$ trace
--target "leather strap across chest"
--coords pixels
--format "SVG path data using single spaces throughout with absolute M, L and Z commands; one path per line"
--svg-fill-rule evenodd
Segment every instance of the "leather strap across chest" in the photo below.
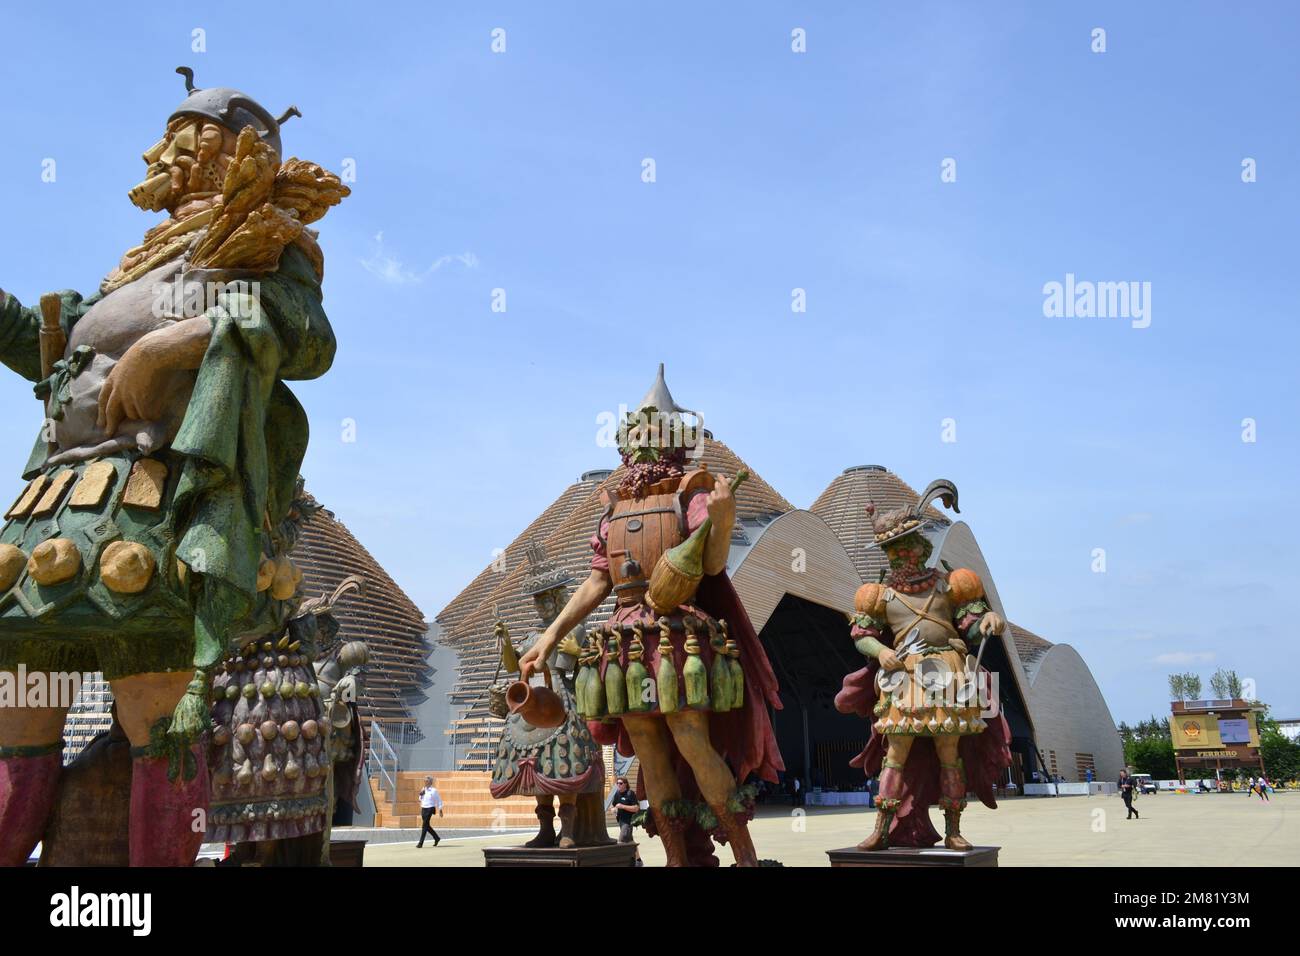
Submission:
M 901 595 L 897 590 L 891 590 L 893 600 L 897 600 L 915 616 L 897 633 L 905 634 L 924 619 L 939 625 L 954 636 L 958 636 L 955 626 L 948 620 L 936 617 L 929 612 L 939 592 L 932 589 L 923 607 L 918 608 Z

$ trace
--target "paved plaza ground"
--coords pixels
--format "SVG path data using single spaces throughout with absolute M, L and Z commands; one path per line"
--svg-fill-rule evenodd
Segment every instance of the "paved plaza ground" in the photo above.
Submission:
M 1294 866 L 1300 864 L 1300 793 L 1277 793 L 1269 803 L 1240 794 L 1166 794 L 1142 797 L 1137 803 L 1141 820 L 1126 820 L 1124 806 L 1117 796 L 1009 799 L 994 811 L 975 803 L 964 816 L 964 833 L 976 844 L 1001 846 L 1002 866 L 1258 866 Z M 789 809 L 762 809 L 751 827 L 760 857 L 777 859 L 788 866 L 828 866 L 825 850 L 854 845 L 872 829 L 875 812 L 856 808 L 808 808 L 804 818 L 794 817 Z M 434 849 L 430 839 L 422 850 L 409 843 L 367 846 L 367 866 L 483 866 L 482 847 L 519 845 L 532 834 L 515 831 L 486 837 L 458 837 L 445 830 L 441 845 Z M 661 866 L 665 860 L 658 840 L 642 841 L 642 853 L 647 866 Z M 725 847 L 718 852 L 725 866 L 732 861 Z M 931 813 L 940 829 L 943 823 L 936 809 Z

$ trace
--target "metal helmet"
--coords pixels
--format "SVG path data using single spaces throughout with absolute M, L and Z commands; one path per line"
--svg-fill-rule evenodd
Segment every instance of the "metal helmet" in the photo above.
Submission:
M 280 126 L 292 116 L 302 116 L 296 106 L 290 106 L 280 117 L 275 118 L 255 100 L 238 90 L 222 87 L 199 89 L 194 85 L 192 68 L 178 67 L 175 71 L 184 77 L 189 95 L 169 117 L 168 122 L 182 116 L 195 116 L 210 120 L 237 134 L 247 126 L 252 126 L 264 142 L 281 155 Z

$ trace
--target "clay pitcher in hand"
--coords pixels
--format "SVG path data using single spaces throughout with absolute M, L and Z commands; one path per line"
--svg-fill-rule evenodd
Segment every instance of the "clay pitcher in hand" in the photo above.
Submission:
M 566 716 L 563 701 L 551 688 L 551 676 L 549 668 L 544 668 L 546 687 L 534 686 L 525 681 L 517 681 L 510 685 L 506 692 L 506 702 L 511 714 L 517 714 L 530 725 L 539 728 L 550 728 L 559 726 L 565 722 Z

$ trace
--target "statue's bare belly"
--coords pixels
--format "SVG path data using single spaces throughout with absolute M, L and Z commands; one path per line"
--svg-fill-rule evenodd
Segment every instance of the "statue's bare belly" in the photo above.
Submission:
M 75 325 L 63 358 L 70 359 L 79 348 L 88 347 L 94 351 L 88 363 L 69 382 L 69 400 L 63 406 L 63 417 L 54 423 L 56 450 L 48 461 L 52 465 L 135 448 L 147 455 L 169 444 L 180 427 L 196 377 L 193 371 L 165 372 L 156 385 L 163 391 L 163 413 L 156 421 L 132 420 L 122 421 L 112 435 L 99 425 L 99 400 L 102 383 L 127 350 L 146 334 L 179 320 L 168 313 L 169 298 L 161 293 L 174 282 L 183 262 L 178 258 L 117 289 L 96 303 Z

